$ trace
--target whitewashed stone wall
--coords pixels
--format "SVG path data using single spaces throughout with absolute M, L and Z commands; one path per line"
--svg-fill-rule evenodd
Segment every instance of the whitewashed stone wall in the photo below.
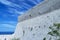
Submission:
M 43 40 L 44 37 L 50 38 L 48 37 L 50 36 L 46 34 L 50 31 L 49 28 L 50 25 L 53 25 L 53 23 L 60 23 L 60 9 L 58 10 L 56 10 L 47 14 L 42 15 L 28 20 L 23 21 L 23 22 L 18 23 L 16 30 L 15 38 L 16 37 L 20 38 L 20 40 Z M 47 40 L 48 40 L 48 39 L 47 38 Z

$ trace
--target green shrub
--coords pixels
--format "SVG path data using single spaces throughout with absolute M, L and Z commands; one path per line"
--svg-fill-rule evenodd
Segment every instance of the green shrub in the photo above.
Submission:
M 48 32 L 48 35 L 54 36 L 56 40 L 60 40 L 60 23 L 54 23 L 53 26 L 51 26 L 48 28 L 52 31 Z M 44 40 L 45 40 L 45 39 L 44 38 Z

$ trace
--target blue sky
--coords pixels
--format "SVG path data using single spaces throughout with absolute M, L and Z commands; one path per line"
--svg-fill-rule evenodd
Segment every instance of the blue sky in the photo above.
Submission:
M 23 14 L 23 13 L 37 4 L 42 1 L 44 0 L 0 0 L 0 32 L 14 32 L 15 29 L 18 22 L 18 16 Z

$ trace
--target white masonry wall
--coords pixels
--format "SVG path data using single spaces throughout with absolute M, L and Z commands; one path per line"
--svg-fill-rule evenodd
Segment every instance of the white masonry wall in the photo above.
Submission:
M 48 39 L 50 36 L 46 34 L 51 30 L 49 30 L 49 26 L 52 25 L 54 24 L 52 23 L 60 23 L 60 9 L 59 9 L 57 10 L 56 10 L 52 12 L 39 16 L 28 20 L 22 21 L 24 22 L 19 22 L 17 26 L 16 31 L 15 37 L 20 38 L 20 40 L 43 40 L 44 37 L 47 37 L 47 40 L 48 40 Z M 53 40 L 53 39 L 52 38 L 52 40 Z

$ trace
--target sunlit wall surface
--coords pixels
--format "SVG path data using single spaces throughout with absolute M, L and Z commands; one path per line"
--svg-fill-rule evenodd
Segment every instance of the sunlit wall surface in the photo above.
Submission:
M 18 22 L 18 16 L 22 14 L 26 11 L 34 6 L 39 3 L 43 1 L 44 0 L 0 0 L 0 34 L 13 34 L 15 30 L 16 26 Z

